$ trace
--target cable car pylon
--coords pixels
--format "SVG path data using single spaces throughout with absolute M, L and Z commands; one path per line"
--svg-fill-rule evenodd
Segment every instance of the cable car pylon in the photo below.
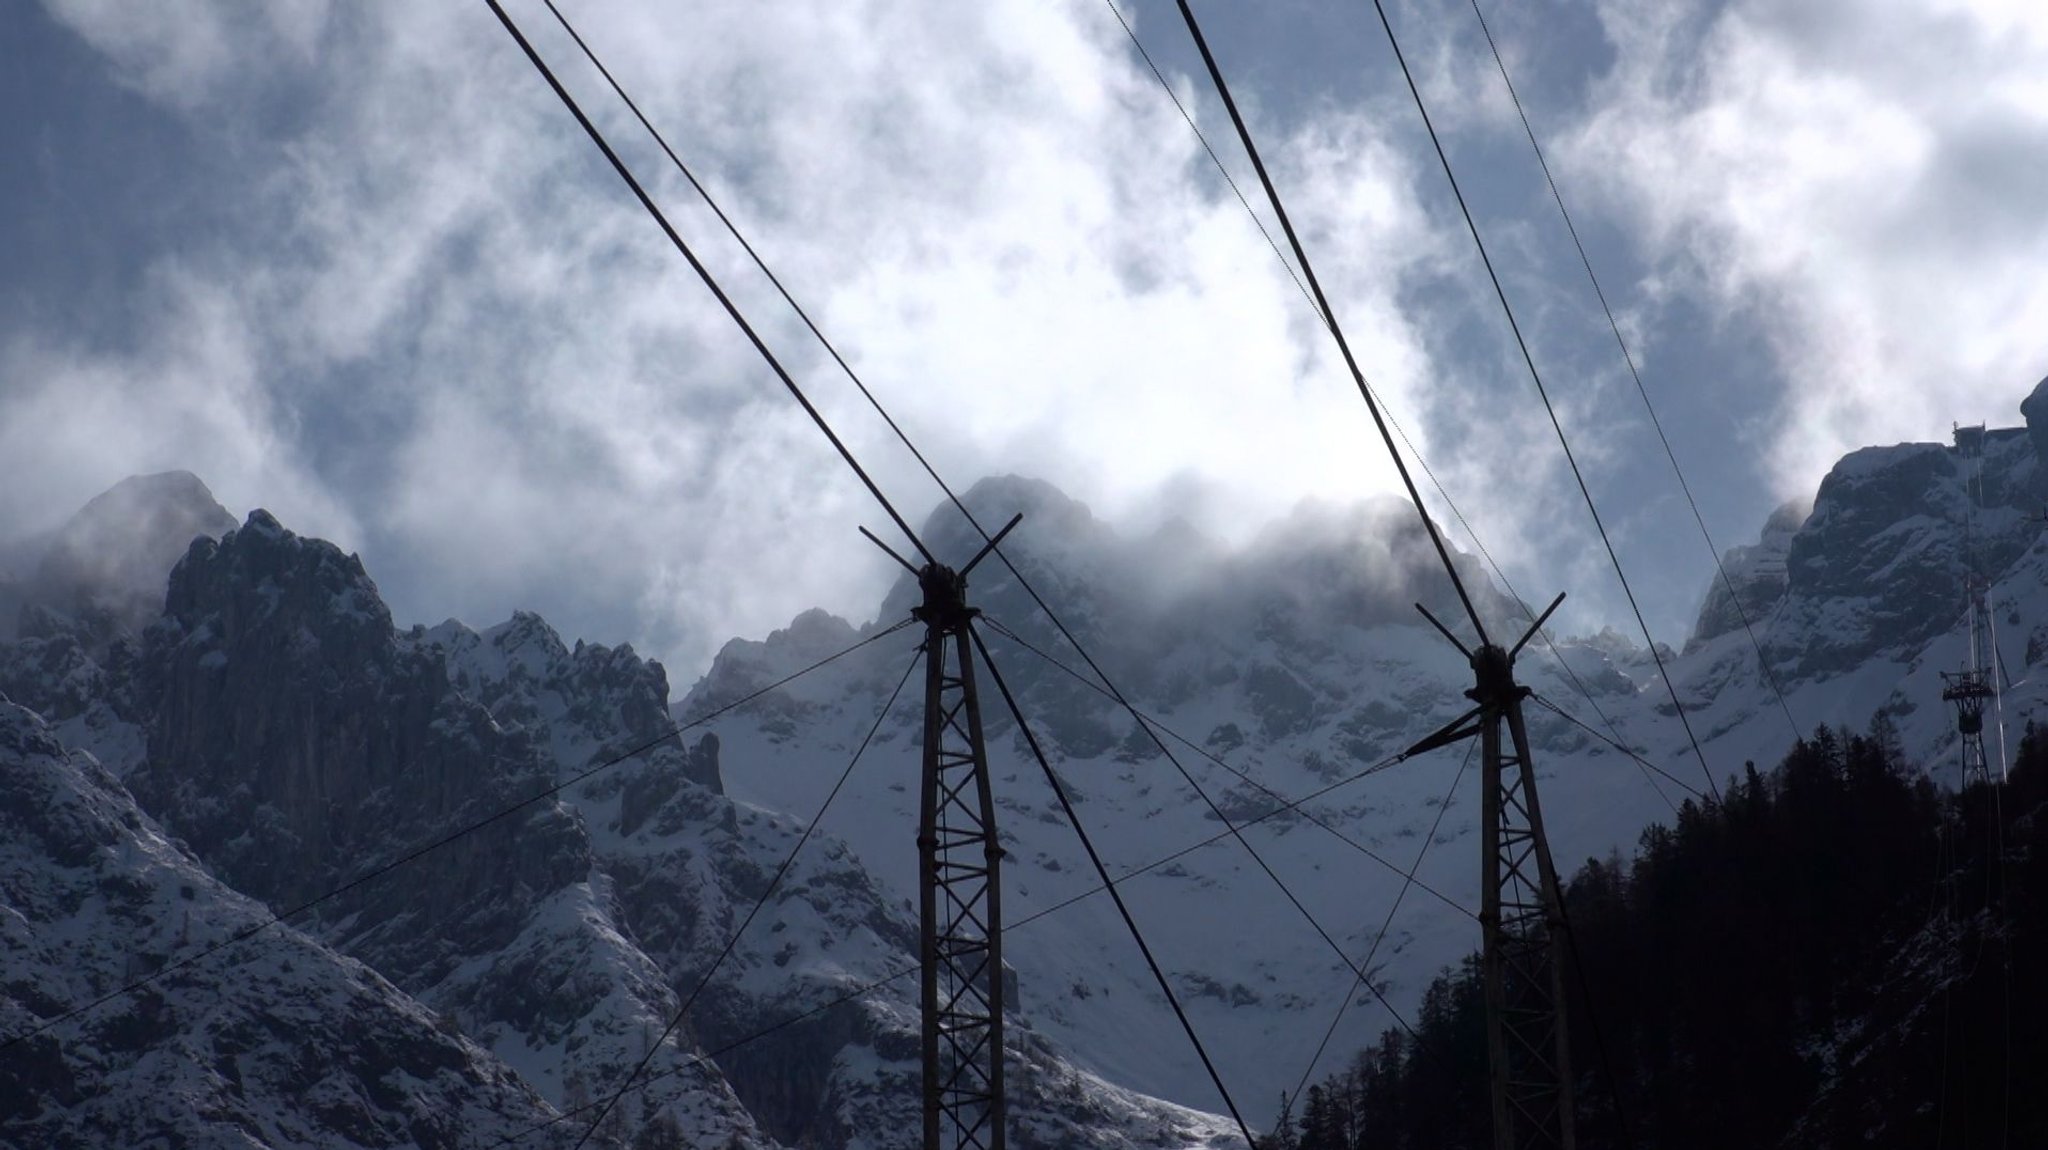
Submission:
M 1987 584 L 1979 568 L 1974 537 L 1974 516 L 1982 496 L 1982 465 L 1984 426 L 1966 427 L 1954 427 L 1954 447 L 1963 464 L 1965 490 L 1962 559 L 1968 646 L 1961 671 L 1940 673 L 1944 683 L 1942 699 L 1955 707 L 1962 765 L 1960 782 L 1963 789 L 1992 782 L 1984 739 L 1984 711 L 1987 704 L 1996 702 L 1995 660 L 1985 658 L 1987 645 L 1995 649 L 1996 636 L 1986 601 Z M 2002 779 L 2005 767 L 2001 751 L 2000 775 Z
M 927 1150 L 1005 1150 L 1007 1126 L 1003 1060 L 1003 998 L 999 844 L 975 672 L 972 621 L 980 612 L 966 603 L 967 576 L 1022 519 L 1018 514 L 957 571 L 934 560 L 916 568 L 863 527 L 862 532 L 917 578 L 923 598 L 911 614 L 925 625 L 926 685 L 918 836 L 919 870 L 923 1148 Z
M 1564 600 L 1561 593 L 1511 649 L 1485 641 L 1470 650 L 1418 602 L 1417 609 L 1470 661 L 1476 685 L 1465 693 L 1477 706 L 1409 749 L 1410 756 L 1476 736 L 1481 740 L 1483 797 L 1482 872 L 1482 973 L 1486 1006 L 1492 1123 L 1496 1150 L 1572 1150 L 1575 1146 L 1573 1089 L 1564 985 L 1565 922 L 1559 883 L 1543 824 L 1534 763 L 1525 728 L 1522 703 L 1531 691 L 1514 680 L 1514 659 Z

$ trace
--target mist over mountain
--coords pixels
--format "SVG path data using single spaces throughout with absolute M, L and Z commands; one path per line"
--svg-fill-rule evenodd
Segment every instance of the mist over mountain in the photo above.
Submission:
M 1213 807 L 1240 821 L 1374 765 L 1465 710 L 1470 669 L 1412 608 L 1418 598 L 1454 625 L 1461 616 L 1410 509 L 1387 501 L 1347 511 L 1307 509 L 1236 554 L 1185 533 L 1167 548 L 1118 534 L 1038 482 L 1009 478 L 983 481 L 964 498 L 986 529 L 1025 514 L 1005 550 L 1132 701 L 1164 724 L 1167 756 L 1118 703 L 1086 684 L 1087 666 L 993 557 L 970 579 L 970 602 L 985 611 L 991 648 L 1117 869 L 1141 868 L 1217 832 Z M 1972 560 L 1988 579 L 2004 690 L 1999 729 L 2017 730 L 2042 697 L 2026 668 L 2047 654 L 2037 457 L 2029 429 L 1993 429 L 1968 453 L 1951 444 L 1911 444 L 1853 452 L 1832 470 L 1810 504 L 1783 507 L 1725 561 L 1738 612 L 1717 574 L 1704 578 L 1699 631 L 1665 660 L 1699 746 L 1696 751 L 1646 650 L 1616 631 L 1531 644 L 1518 671 L 1543 704 L 1528 708 L 1551 837 L 1561 865 L 1631 845 L 1642 826 L 1722 787 L 1751 761 L 1769 764 L 1823 722 L 1860 730 L 1879 712 L 1893 721 L 1905 757 L 1935 770 L 1952 759 L 1956 736 L 1939 675 L 1963 665 L 1963 574 Z M 1232 844 L 1209 846 L 1127 884 L 1155 947 L 1170 955 L 1197 1026 L 1221 1050 L 1226 1076 L 1255 1098 L 1295 1089 L 1343 1001 L 1330 1049 L 1365 1046 L 1388 1020 L 1385 1009 L 1285 896 L 1292 893 L 1398 1008 L 1476 941 L 1478 807 L 1452 748 L 1318 799 L 1314 819 L 1281 817 L 1245 833 L 1290 888 L 1286 893 Z M 1194 1105 L 1214 1104 L 1210 1087 L 1107 907 L 1085 903 L 1015 933 L 1007 953 L 1044 1024 L 1113 1077 Z M 781 809 L 815 811 L 839 765 L 818 746 L 846 747 L 871 720 L 893 678 L 882 654 L 867 652 L 781 690 L 720 727 L 732 793 Z M 1089 885 L 1083 860 L 1005 713 L 988 720 L 1017 916 L 1061 901 Z M 764 639 L 734 641 L 677 708 L 683 718 L 707 712 L 906 615 L 916 595 L 907 576 L 859 626 L 813 612 Z M 907 756 L 887 783 L 841 795 L 835 816 L 856 853 L 895 890 L 914 890 L 915 778 Z M 1457 560 L 1493 632 L 1519 634 L 1522 610 L 1461 553 Z M 949 562 L 974 553 L 980 537 L 944 507 L 923 528 Z M 882 729 L 910 743 L 916 717 L 901 710 Z M 1434 894 L 1412 889 L 1387 918 L 1409 865 Z M 1644 752 L 1653 772 L 1607 744 L 1610 739 Z
M 622 1144 L 883 1146 L 917 1107 L 914 873 L 920 699 L 915 681 L 883 712 L 916 656 L 917 628 L 886 636 L 729 711 L 721 710 L 906 618 L 917 594 L 907 574 L 859 621 L 808 611 L 766 637 L 734 639 L 680 698 L 663 667 L 626 648 L 567 641 L 531 613 L 490 627 L 398 625 L 362 560 L 255 511 L 237 524 L 190 475 L 126 481 L 50 536 L 8 549 L 17 630 L 0 645 L 8 788 L 6 1034 L 48 1028 L 0 1049 L 0 1076 L 22 1100 L 0 1122 L 54 1145 L 148 1129 L 245 1132 L 254 1143 L 438 1144 L 421 1107 L 510 1133 L 561 1117 L 536 1143 L 576 1129 L 645 1056 L 659 1078 L 608 1116 L 599 1140 Z M 1025 520 L 969 580 L 996 666 L 1046 747 L 1234 1094 L 1259 1108 L 1372 1041 L 1476 941 L 1478 803 L 1462 747 L 1388 761 L 1468 707 L 1466 660 L 1414 611 L 1418 601 L 1461 632 L 1462 611 L 1411 508 L 1394 501 L 1306 507 L 1234 550 L 1176 521 L 1127 537 L 1045 482 L 1001 476 L 964 496 L 984 528 Z M 2026 429 L 1991 429 L 1978 448 L 1913 443 L 1846 456 L 1804 507 L 1784 507 L 1708 581 L 1696 630 L 1669 668 L 1700 746 L 1696 755 L 1646 651 L 1617 633 L 1538 639 L 1520 657 L 1546 811 L 1560 865 L 1600 856 L 1824 722 L 1860 728 L 1883 713 L 1903 754 L 1940 777 L 1954 740 L 1938 673 L 1961 665 L 1962 571 L 1985 574 L 2001 666 L 2001 731 L 2040 703 L 2031 665 L 2048 656 L 2048 550 L 2040 542 L 2042 391 Z M 1005 868 L 1014 1138 L 1023 1146 L 1172 1146 L 1228 1139 L 1218 1099 L 1142 965 L 995 692 L 983 686 Z M 1105 692 L 1005 564 L 1017 566 L 1153 726 L 1148 730 Z M 1457 550 L 1453 556 L 1491 632 L 1518 634 L 1526 611 Z M 952 507 L 939 507 L 921 530 L 942 561 L 964 563 L 982 539 Z M 244 924 L 313 902 L 286 924 L 206 959 L 196 955 Z M 74 1019 L 63 1015 L 158 968 L 175 973 Z M 323 897 L 377 867 L 480 823 L 388 873 Z M 779 882 L 772 879 L 821 808 L 820 827 Z M 1335 786 L 1297 813 L 1268 818 L 1282 800 Z M 873 728 L 874 736 L 829 809 L 824 799 Z M 206 1030 L 212 1009 L 249 1021 L 231 1033 Z M 306 1081 L 351 1089 L 341 1110 Z M 49 823 L 56 811 L 97 811 L 87 823 Z M 332 1036 L 290 1013 L 309 1001 Z

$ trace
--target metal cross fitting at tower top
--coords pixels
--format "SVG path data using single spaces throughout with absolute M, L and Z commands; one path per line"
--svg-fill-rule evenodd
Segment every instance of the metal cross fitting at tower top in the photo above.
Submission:
M 927 1150 L 1003 1150 L 1006 1145 L 1000 893 L 1001 858 L 976 681 L 971 626 L 979 612 L 966 603 L 967 576 L 1022 519 L 1017 515 L 958 571 L 933 561 L 916 568 L 875 540 L 918 578 L 923 601 L 911 614 L 925 625 L 926 687 L 918 837 L 919 859 L 923 1148 Z
M 1423 614 L 1469 659 L 1476 685 L 1466 693 L 1477 707 L 1409 749 L 1410 755 L 1478 735 L 1483 758 L 1482 912 L 1482 969 L 1486 1005 L 1492 1117 L 1495 1150 L 1573 1149 L 1575 1145 L 1573 1091 L 1563 976 L 1564 921 L 1561 892 L 1543 824 L 1521 702 L 1531 693 L 1514 679 L 1514 658 L 1563 600 L 1560 594 L 1511 650 L 1487 642 L 1470 651 L 1418 603 Z

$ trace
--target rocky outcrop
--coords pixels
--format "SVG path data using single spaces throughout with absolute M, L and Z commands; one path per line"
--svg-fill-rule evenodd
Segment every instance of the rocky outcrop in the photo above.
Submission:
M 664 723 L 665 678 L 628 651 L 579 646 L 572 655 L 536 617 L 522 616 L 496 631 L 495 676 L 451 674 L 455 634 L 400 633 L 359 560 L 322 541 L 300 538 L 261 510 L 218 542 L 199 539 L 171 574 L 164 617 L 147 632 L 141 677 L 150 702 L 146 759 L 131 776 L 137 795 L 227 881 L 283 910 L 296 907 L 399 858 L 404 869 L 356 885 L 314 907 L 313 929 L 333 945 L 375 967 L 512 1063 L 556 1103 L 625 1077 L 679 1003 L 662 969 L 632 942 L 579 811 L 556 793 L 559 779 Z M 671 1102 L 642 1115 L 716 1141 L 752 1131 L 752 1123 L 713 1071 Z
M 1787 564 L 1792 540 L 1812 510 L 1812 505 L 1802 499 L 1781 504 L 1768 518 L 1757 544 L 1731 548 L 1722 556 L 1721 569 L 1710 582 L 1692 632 L 1685 645 L 1685 654 L 1694 653 L 1709 640 L 1746 627 L 1759 636 L 1784 599 L 1789 583 Z
M 301 539 L 260 509 L 219 542 L 198 539 L 172 574 L 163 619 L 149 631 L 143 669 L 154 705 L 146 762 L 131 778 L 130 786 L 231 884 L 274 905 L 291 906 L 314 897 L 400 851 L 548 787 L 547 765 L 497 725 L 484 707 L 454 689 L 435 654 L 400 645 L 385 607 L 359 561 L 322 541 Z M 588 851 L 569 813 L 543 801 L 525 820 L 489 827 L 423 861 L 405 883 L 369 884 L 322 915 L 356 918 L 358 932 L 406 934 L 429 922 L 466 924 L 465 950 L 501 945 L 518 929 L 517 916 L 498 913 L 509 891 L 549 892 L 582 878 L 589 865 Z M 419 953 L 399 977 L 432 979 L 449 960 Z
M 1811 514 L 1790 539 L 1786 552 L 1787 592 L 1765 640 L 1766 654 L 1792 679 L 1808 679 L 1845 672 L 1872 659 L 1902 657 L 1952 629 L 1963 612 L 1965 575 L 1994 578 L 2028 551 L 2038 532 L 2037 505 L 2030 492 L 2040 469 L 2031 437 L 1993 432 L 1973 452 L 1935 443 L 1860 449 L 1841 460 L 1822 482 Z
M 2026 425 L 2035 460 L 2048 460 L 2048 378 L 2044 378 L 2021 404 L 2020 409 Z M 2040 468 L 2035 473 L 2035 494 L 2048 499 L 2048 468 Z
M 0 701 L 0 903 L 0 1129 L 9 1145 L 63 1147 L 126 1145 L 328 1145 L 453 1148 L 510 1138 L 553 1117 L 553 1112 L 506 1067 L 382 978 L 288 927 L 276 927 L 212 956 L 203 952 L 269 920 L 265 907 L 226 888 L 144 816 L 118 782 L 88 756 L 66 750 L 40 716 Z M 57 1017 L 176 962 L 180 970 L 64 1022 Z

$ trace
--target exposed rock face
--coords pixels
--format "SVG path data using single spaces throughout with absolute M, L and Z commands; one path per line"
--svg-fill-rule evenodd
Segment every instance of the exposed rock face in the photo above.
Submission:
M 323 936 L 446 1013 L 528 1073 L 530 1081 L 557 1100 L 622 1077 L 677 1003 L 662 970 L 633 945 L 577 810 L 550 793 L 562 775 L 662 727 L 665 678 L 626 650 L 579 647 L 572 656 L 534 616 L 498 628 L 497 663 L 518 671 L 496 679 L 450 674 L 451 651 L 483 642 L 460 625 L 399 635 L 360 561 L 325 542 L 299 538 L 259 510 L 218 542 L 199 539 L 172 573 L 164 618 L 148 632 L 143 671 L 150 703 L 147 758 L 131 777 L 136 792 L 226 880 L 283 910 L 501 811 L 517 809 L 317 908 Z M 751 1123 L 714 1075 L 675 1103 L 693 1133 L 719 1137 L 751 1131 Z M 540 722 L 535 689 L 559 702 L 555 730 Z M 577 758 L 556 758 L 586 735 Z
M 1713 637 L 1742 629 L 1746 623 L 1758 636 L 1784 599 L 1788 586 L 1787 562 L 1792 539 L 1811 511 L 1811 504 L 1798 499 L 1780 506 L 1767 520 L 1758 543 L 1730 548 L 1722 557 L 1721 566 L 1728 580 L 1724 584 L 1719 573 L 1711 580 L 1692 633 L 1684 648 L 1689 655 Z
M 685 1021 L 653 1054 L 654 1083 L 597 1142 L 672 1127 L 690 1144 L 881 1146 L 917 1125 L 917 1067 L 912 888 L 918 728 L 914 689 L 876 723 L 919 638 L 899 633 L 703 726 L 670 731 L 895 622 L 911 604 L 904 585 L 861 627 L 818 611 L 759 641 L 734 641 L 670 719 L 666 672 L 627 648 L 567 643 L 530 613 L 479 632 L 456 622 L 398 632 L 359 561 L 255 512 L 240 529 L 190 545 L 171 578 L 163 618 L 135 638 L 103 639 L 53 606 L 25 640 L 0 645 L 0 688 L 46 712 L 42 738 L 89 748 L 127 777 L 143 807 L 217 876 L 283 909 L 525 798 L 535 801 L 307 914 L 300 945 L 342 970 L 376 969 L 400 1013 L 430 1010 L 484 1079 L 510 1071 L 557 1107 L 592 1099 L 622 1080 L 679 1012 Z M 1274 803 L 1355 776 L 1466 709 L 1464 660 L 1415 620 L 1411 601 L 1448 602 L 1405 506 L 1305 514 L 1234 557 L 1180 529 L 1124 540 L 1045 485 L 1002 479 L 969 495 L 988 524 L 1028 513 L 1011 553 L 1146 709 L 1199 744 L 1169 747 L 1233 820 L 1270 814 Z M 1190 851 L 1220 830 L 1152 740 L 1111 701 L 1017 647 L 993 622 L 1070 657 L 994 558 L 973 576 L 997 657 L 1115 871 L 1136 871 L 1127 887 L 1193 1018 L 1242 1096 L 1289 1089 L 1352 976 L 1232 845 Z M 1958 601 L 1964 466 L 1947 447 L 1912 445 L 1851 455 L 1831 475 L 1810 517 L 1781 511 L 1757 545 L 1730 553 L 1737 599 L 1703 608 L 1701 639 L 1673 669 L 1715 769 L 1781 750 L 1787 737 L 1729 608 L 1751 610 L 1804 721 L 1862 722 L 1900 679 L 1892 664 L 1953 661 L 1933 639 Z M 1014 1141 L 1022 1146 L 1182 1146 L 1222 1138 L 1216 1119 L 1114 1086 L 1111 1079 L 1208 1105 L 1212 1095 L 1112 914 L 1017 734 L 984 684 L 1003 840 L 1016 991 L 1009 1027 Z M 1273 818 L 1250 835 L 1354 955 L 1361 954 L 1412 863 L 1441 900 L 1472 906 L 1477 799 L 1460 789 L 1452 751 L 1319 799 L 1316 817 Z M 1657 806 L 1643 770 L 1558 714 L 1529 711 L 1554 841 L 1564 855 L 1631 838 Z M 117 1119 L 80 1084 L 147 1116 L 158 1092 L 225 1091 L 198 1000 L 139 1049 L 176 1073 L 119 1077 L 117 1054 L 0 1068 L 53 1108 L 101 1105 L 86 1118 L 44 1118 L 53 1144 Z M 2048 562 L 2031 522 L 2032 440 L 2018 433 L 1986 437 L 1984 509 L 1969 520 L 2016 634 L 2007 651 L 2048 651 L 2035 598 Z M 1624 740 L 1700 783 L 1639 649 L 1607 635 L 1564 644 L 1564 656 Z M 126 902 L 98 919 L 81 912 L 79 947 L 36 952 L 28 985 L 0 982 L 0 1009 L 42 1016 L 108 982 L 89 973 L 140 939 L 157 955 L 168 918 Z M 1472 945 L 1469 919 L 1413 893 L 1373 966 L 1394 1002 Z M 285 997 L 331 992 L 218 979 L 206 990 L 269 1035 L 301 1024 Z M 292 1105 L 330 1097 L 290 1076 L 294 1053 L 278 1043 L 231 1047 L 240 1076 Z M 0 860 L 15 841 L 45 868 L 74 872 L 93 848 L 8 818 L 0 794 Z M 332 1082 L 385 1081 L 350 1035 L 318 1032 Z M 1540 695 L 1580 708 L 1574 687 L 1532 646 L 1519 673 Z M 244 1120 L 226 1102 L 165 1123 L 201 1145 Z M 363 1086 L 362 1131 L 328 1139 L 377 1146 L 393 1138 L 381 1087 Z M 869 730 L 865 760 L 779 883 L 775 878 Z M 926 531 L 943 557 L 962 560 L 979 543 L 947 510 Z M 1202 557 L 1164 582 L 1138 582 L 1154 547 Z M 0 925 L 6 946 L 78 907 L 75 899 Z M 1385 1017 L 1357 1008 L 1333 1050 L 1377 1033 Z M 1515 607 L 1474 578 L 1483 611 L 1500 620 Z M 0 779 L 40 754 L 0 745 Z M 1901 728 L 1925 744 L 1944 730 L 1938 715 Z M 366 1031 L 410 1052 L 404 1033 Z
M 0 1128 L 8 1145 L 62 1147 L 169 1145 L 329 1145 L 450 1148 L 509 1138 L 552 1117 L 552 1111 L 510 1071 L 372 971 L 287 928 L 276 928 L 241 944 L 230 957 L 202 960 L 76 1021 L 0 1049 Z M 13 1038 L 53 1016 L 269 919 L 265 907 L 222 886 L 199 862 L 172 843 L 91 756 L 67 751 L 37 715 L 0 701 L 0 902 L 0 1037 Z
M 400 645 L 387 612 L 358 560 L 323 542 L 300 539 L 260 510 L 219 542 L 199 539 L 172 574 L 163 620 L 149 635 L 145 664 L 155 703 L 146 764 L 129 780 L 138 798 L 173 821 L 179 832 L 232 885 L 276 905 L 293 906 L 349 879 L 415 832 L 451 827 L 545 788 L 551 780 L 526 747 L 500 729 L 484 707 L 453 689 L 436 654 Z M 336 911 L 362 917 L 362 923 L 467 919 L 519 887 L 550 892 L 583 876 L 588 853 L 568 813 L 544 804 L 528 824 L 489 828 L 434 856 L 430 881 L 372 886 Z M 495 930 L 499 944 L 515 924 L 504 921 Z
M 1787 596 L 1766 643 L 1767 654 L 1793 678 L 1841 673 L 1875 657 L 1912 652 L 1953 627 L 1963 611 L 1965 574 L 1973 569 L 1985 577 L 2009 568 L 2032 544 L 2038 533 L 2031 490 L 2040 469 L 2030 436 L 1996 430 L 1985 438 L 1979 455 L 1934 443 L 1863 449 L 1843 458 L 1822 482 L 1811 513 L 1787 547 Z M 1980 495 L 1970 490 L 1973 474 L 1980 480 Z
M 2020 407 L 2033 447 L 2035 460 L 2048 460 L 2048 378 L 2044 378 L 2022 403 Z M 2036 494 L 2048 499 L 2048 468 L 2036 470 L 2035 479 Z
M 1164 752 L 1118 703 L 1020 647 L 1008 630 L 1088 674 L 997 558 L 973 573 L 968 592 L 1004 680 L 1018 699 L 1114 874 L 1162 862 L 1125 887 L 1182 1001 L 1240 1100 L 1291 1090 L 1354 975 L 1234 842 L 1189 852 L 1224 829 L 1168 758 L 1170 753 L 1230 820 L 1273 815 L 1278 795 L 1303 796 L 1378 763 L 1469 708 L 1470 666 L 1415 614 L 1414 601 L 1457 608 L 1411 509 L 1391 501 L 1343 511 L 1310 508 L 1236 555 L 1184 535 L 1121 536 L 1042 484 L 1001 478 L 976 485 L 965 498 L 986 526 L 1026 513 L 1004 548 L 1140 707 L 1193 744 L 1162 734 Z M 1093 1074 L 1199 1107 L 1216 1095 L 1113 909 L 1100 900 L 1065 901 L 1094 886 L 1094 871 L 986 675 L 981 698 L 1004 861 L 1005 960 L 1017 970 L 1018 1011 L 1058 1048 L 1087 1052 Z M 1246 835 L 1330 930 L 1353 940 L 1346 957 L 1362 956 L 1401 879 L 1359 852 L 1412 864 L 1458 764 L 1422 764 L 1328 796 L 1310 818 L 1273 818 Z M 904 672 L 921 635 L 914 627 L 781 688 L 720 721 L 722 774 L 730 794 L 780 810 L 815 810 Z M 835 798 L 830 822 L 898 901 L 915 894 L 919 717 L 915 686 L 883 723 L 858 779 Z M 700 716 L 900 620 L 914 603 L 911 587 L 900 583 L 860 627 L 814 611 L 760 640 L 734 640 L 677 710 L 680 717 Z M 1107 1102 L 1097 1078 L 1052 1066 L 1013 1078 L 1042 1093 L 1022 1125 L 1053 1146 Z M 1398 1003 L 1415 983 L 1471 944 L 1447 924 L 1393 933 L 1373 961 L 1383 989 Z M 1560 779 L 1560 806 L 1615 786 L 1611 765 L 1549 757 L 1589 742 L 1560 719 L 1531 708 L 1530 731 Z M 1478 808 L 1465 789 L 1442 827 L 1429 881 L 1448 898 L 1476 905 L 1468 858 Z M 1611 705 L 1628 705 L 1636 690 L 1599 648 L 1566 643 L 1576 671 Z M 959 562 L 980 546 L 953 509 L 942 507 L 920 532 L 942 557 Z M 1471 586 L 1490 619 L 1508 618 L 1516 608 L 1475 575 Z M 1362 1043 L 1385 1018 L 1362 989 L 1363 1008 L 1347 1014 Z M 1571 689 L 1530 655 L 1527 681 L 1560 696 Z M 1637 793 L 1599 796 L 1607 818 Z M 1068 1126 L 1035 1125 L 1066 1112 Z
M 0 676 L 69 718 L 46 732 L 120 753 L 139 799 L 215 874 L 285 912 L 398 858 L 404 867 L 350 888 L 294 919 L 329 964 L 358 960 L 396 983 L 385 991 L 479 1061 L 563 1108 L 603 1096 L 651 1051 L 651 1083 L 599 1129 L 594 1144 L 772 1146 L 771 1136 L 824 1147 L 877 1144 L 877 1133 L 915 1127 L 917 1066 L 913 980 L 888 978 L 914 964 L 915 934 L 906 907 L 884 893 L 843 843 L 817 834 L 777 881 L 807 826 L 726 798 L 717 736 L 674 732 L 664 671 L 627 648 L 565 643 L 539 617 L 525 613 L 480 633 L 455 622 L 398 632 L 360 561 L 254 511 L 241 528 L 192 542 L 171 574 L 162 617 L 137 639 L 118 637 L 95 655 L 72 617 L 51 608 L 45 635 L 0 645 Z M 1215 1133 L 1214 1120 L 1092 1081 L 1069 1097 L 1017 1091 L 1020 1130 L 1057 1130 L 1056 1145 L 1183 1145 Z M 368 1114 L 331 1141 L 386 1145 L 387 1108 L 363 1042 L 308 1027 L 339 1061 L 331 1078 L 369 1093 Z M 1043 1064 L 1041 1078 L 1082 1079 L 1020 1018 L 1015 1057 Z M 259 997 L 241 1004 L 273 1038 L 293 1012 Z M 271 1062 L 242 1076 L 295 1073 L 300 1064 L 274 1043 L 247 1052 Z M 94 947 L 117 954 L 128 944 L 113 923 L 87 929 Z M 40 1064 L 21 1073 L 76 1101 L 60 1070 Z M 820 615 L 818 642 L 836 642 L 845 626 Z M 148 1040 L 192 1047 L 177 1024 Z M 335 1115 L 320 1085 L 288 1080 Z M 124 1078 L 97 1083 L 113 1098 L 138 1088 Z M 189 1135 L 204 1143 L 211 1131 L 204 1106 Z M 80 1129 L 126 1130 L 89 1115 Z M 430 1125 L 411 1135 L 419 1145 L 438 1145 Z M 371 1029 L 375 1039 L 405 1049 L 404 1039 Z

